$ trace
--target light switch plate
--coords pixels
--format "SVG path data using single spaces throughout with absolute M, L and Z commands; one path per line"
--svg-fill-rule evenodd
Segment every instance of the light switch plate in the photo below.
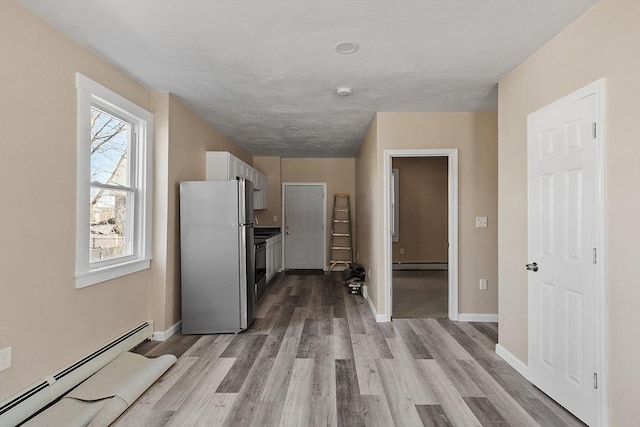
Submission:
M 480 279 L 479 284 L 479 289 L 482 290 L 486 290 L 487 288 L 487 279 Z
M 276 215 L 273 216 L 273 221 L 276 222 L 278 221 L 278 216 Z
M 488 222 L 487 217 L 476 217 L 476 228 L 486 228 Z
M 11 367 L 12 359 L 12 347 L 7 347 L 1 350 L 0 351 L 0 371 L 4 370 L 10 367 Z

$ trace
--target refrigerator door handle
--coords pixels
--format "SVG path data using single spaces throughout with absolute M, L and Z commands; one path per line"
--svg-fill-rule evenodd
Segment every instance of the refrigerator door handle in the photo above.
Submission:
M 240 299 L 240 326 L 242 330 L 247 329 L 247 277 L 246 273 L 247 269 L 247 253 L 246 249 L 248 244 L 247 239 L 247 226 L 243 224 L 239 225 L 240 251 Z

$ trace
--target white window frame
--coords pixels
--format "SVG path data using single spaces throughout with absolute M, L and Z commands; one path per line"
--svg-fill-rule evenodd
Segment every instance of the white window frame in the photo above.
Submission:
M 75 274 L 76 288 L 82 288 L 150 268 L 151 253 L 152 187 L 152 161 L 153 115 L 148 111 L 83 75 L 77 72 L 76 76 L 77 98 L 77 167 L 76 270 Z M 132 230 L 127 233 L 131 238 L 132 251 L 131 255 L 90 263 L 90 211 L 89 206 L 91 182 L 90 175 L 91 153 L 89 141 L 91 137 L 90 119 L 92 106 L 122 118 L 133 125 L 135 129 L 135 140 L 131 144 L 131 158 L 130 184 L 133 189 L 132 204 L 128 199 L 127 210 L 131 215 Z

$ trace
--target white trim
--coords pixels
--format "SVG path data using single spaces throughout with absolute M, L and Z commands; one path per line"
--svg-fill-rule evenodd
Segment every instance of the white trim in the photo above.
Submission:
M 77 103 L 77 159 L 76 236 L 76 264 L 75 269 L 76 289 L 99 283 L 149 268 L 151 256 L 153 178 L 153 114 L 80 73 L 76 73 Z M 131 160 L 134 165 L 130 169 L 130 173 L 135 173 L 134 200 L 132 215 L 133 233 L 134 231 L 132 253 L 128 256 L 90 264 L 89 245 L 89 220 L 90 168 L 90 146 L 87 142 L 90 136 L 90 111 L 93 104 L 125 118 L 136 127 L 136 148 L 131 150 Z
M 565 103 L 577 101 L 591 95 L 595 96 L 595 110 L 594 119 L 597 124 L 596 144 L 598 142 L 598 151 L 596 155 L 597 205 L 595 216 L 595 240 L 598 247 L 598 263 L 597 282 L 598 290 L 597 317 L 596 346 L 598 350 L 596 357 L 596 364 L 599 370 L 598 380 L 599 384 L 597 396 L 599 403 L 596 418 L 597 425 L 608 426 L 608 403 L 609 399 L 608 380 L 608 367 L 607 326 L 608 310 L 606 269 L 607 263 L 606 240 L 606 153 L 605 147 L 606 139 L 606 78 L 601 78 L 543 107 L 527 116 L 527 146 L 528 142 L 529 124 L 532 117 L 545 110 L 552 108 L 557 108 Z M 529 317 L 528 322 L 528 356 L 531 361 L 532 356 L 531 333 L 531 322 Z M 528 302 L 531 294 L 530 286 L 528 286 Z
M 384 262 L 382 270 L 382 276 L 385 280 L 384 285 L 386 299 L 385 310 L 385 317 L 392 318 L 392 281 L 391 230 L 390 197 L 391 193 L 389 176 L 390 176 L 393 157 L 448 157 L 448 235 L 449 245 L 448 260 L 449 272 L 448 277 L 449 281 L 448 292 L 449 305 L 448 310 L 449 319 L 458 321 L 458 149 L 404 149 L 400 150 L 384 150 L 383 161 L 384 197 L 383 201 L 384 205 L 383 214 Z
M 528 365 L 523 362 L 515 356 L 505 348 L 499 344 L 496 344 L 495 351 L 498 356 L 499 356 L 519 373 L 526 379 L 529 380 L 529 369 Z
M 458 313 L 458 321 L 463 322 L 492 322 L 497 323 L 499 320 L 499 314 L 471 313 Z
M 368 295 L 367 286 L 363 286 L 363 296 L 368 303 L 369 307 L 376 322 L 381 323 L 389 322 L 391 321 L 390 316 L 389 316 L 385 314 L 378 314 L 371 300 Z
M 323 270 L 328 272 L 327 253 L 327 182 L 282 182 L 282 189 L 281 232 L 283 233 L 282 244 L 282 269 L 286 270 L 286 211 L 286 186 L 301 186 L 305 185 L 312 186 L 322 186 L 323 190 L 323 208 L 324 212 L 323 217 Z
M 164 341 L 166 340 L 181 330 L 182 321 L 180 320 L 168 329 L 165 331 L 154 331 L 151 340 L 154 341 Z

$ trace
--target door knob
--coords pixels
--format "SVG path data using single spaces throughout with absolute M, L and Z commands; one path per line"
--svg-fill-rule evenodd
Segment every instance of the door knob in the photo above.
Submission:
M 536 272 L 539 270 L 538 265 L 536 262 L 534 262 L 530 264 L 526 264 L 526 269 L 530 271 Z

